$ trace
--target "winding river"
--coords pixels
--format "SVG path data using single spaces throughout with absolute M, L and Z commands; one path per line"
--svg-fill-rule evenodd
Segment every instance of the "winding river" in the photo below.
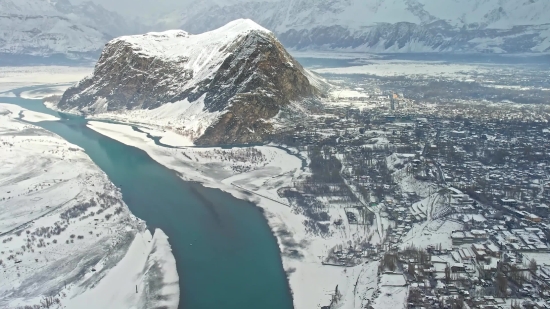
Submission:
M 260 209 L 251 203 L 235 198 L 231 195 L 216 189 L 205 188 L 199 184 L 184 181 L 172 171 L 153 160 L 142 150 L 125 145 L 102 135 L 86 127 L 86 121 L 80 117 L 69 116 L 49 110 L 39 101 L 16 98 L 0 98 L 0 102 L 15 104 L 27 109 L 62 117 L 61 121 L 37 123 L 42 127 L 83 148 L 92 160 L 108 175 L 112 182 L 121 189 L 124 200 L 134 215 L 146 221 L 149 229 L 160 228 L 167 234 L 176 260 L 180 283 L 180 309 L 289 309 L 293 307 L 291 293 L 283 268 L 277 243 Z

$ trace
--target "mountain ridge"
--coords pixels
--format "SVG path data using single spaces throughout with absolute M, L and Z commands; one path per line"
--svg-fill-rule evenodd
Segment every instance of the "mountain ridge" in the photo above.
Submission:
M 191 33 L 202 33 L 236 18 L 248 18 L 273 31 L 287 48 L 298 50 L 319 50 L 381 52 L 441 52 L 478 53 L 482 52 L 501 53 L 525 53 L 550 52 L 550 22 L 546 17 L 550 12 L 550 2 L 542 0 L 443 0 L 439 1 L 421 0 L 379 0 L 367 2 L 358 0 L 338 0 L 327 2 L 307 0 L 285 0 L 281 1 L 259 0 L 237 0 L 224 2 L 213 0 L 207 0 L 195 5 L 183 4 L 185 9 L 164 19 Z
M 76 5 L 71 4 L 68 0 L 49 1 L 39 0 L 0 0 L 0 28 L 4 30 L 0 32 L 0 53 L 7 55 L 49 56 L 57 54 L 63 54 L 70 58 L 89 56 L 99 52 L 107 41 L 112 38 L 124 34 L 131 34 L 141 31 L 143 26 L 133 22 L 127 22 L 119 14 L 106 10 L 101 6 L 89 1 Z

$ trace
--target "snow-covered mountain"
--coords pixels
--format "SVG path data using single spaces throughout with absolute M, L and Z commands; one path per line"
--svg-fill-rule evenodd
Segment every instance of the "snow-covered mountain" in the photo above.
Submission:
M 198 3 L 184 2 L 180 11 L 162 19 L 164 23 L 179 27 L 192 33 L 199 33 L 210 30 L 238 18 L 249 18 L 274 32 L 285 46 L 292 49 L 335 50 L 353 50 L 377 52 L 429 52 L 433 51 L 454 52 L 505 52 L 512 53 L 535 52 L 550 52 L 550 1 L 546 0 L 353 0 L 334 0 L 328 1 L 306 0 L 205 0 Z
M 270 119 L 278 115 L 280 110 L 294 102 L 316 96 L 320 91 L 310 83 L 319 81 L 293 59 L 270 31 L 249 20 L 242 19 L 233 21 L 218 29 L 198 35 L 191 35 L 184 31 L 176 30 L 116 38 L 107 44 L 96 66 L 93 74 L 66 91 L 56 107 L 62 110 L 80 112 L 89 115 L 118 113 L 139 121 L 169 127 L 190 138 L 197 144 L 207 145 L 258 142 L 263 140 L 273 127 Z
M 0 0 L 0 53 L 7 54 L 46 56 L 57 54 L 64 54 L 70 56 L 99 53 L 106 42 L 114 37 L 127 34 L 137 33 L 142 30 L 141 26 L 133 22 L 127 22 L 118 14 L 111 12 L 92 2 L 87 2 L 77 5 L 73 5 L 67 0 Z

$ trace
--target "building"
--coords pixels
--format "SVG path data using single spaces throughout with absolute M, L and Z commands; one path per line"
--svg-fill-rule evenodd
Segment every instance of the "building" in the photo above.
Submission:
M 536 223 L 540 223 L 541 222 L 541 218 L 538 216 L 534 214 L 528 213 L 525 214 L 525 219 L 532 222 Z
M 541 217 L 547 218 L 549 216 L 550 212 L 550 208 L 549 206 L 545 204 L 542 204 L 535 207 L 535 214 L 536 214 Z
M 454 273 L 461 272 L 465 272 L 465 267 L 463 263 L 456 263 L 451 266 L 451 271 Z
M 507 206 L 513 206 L 511 207 L 517 206 L 518 203 L 517 200 L 513 199 L 509 199 L 503 198 L 504 199 L 500 199 L 502 200 L 500 201 L 502 205 Z

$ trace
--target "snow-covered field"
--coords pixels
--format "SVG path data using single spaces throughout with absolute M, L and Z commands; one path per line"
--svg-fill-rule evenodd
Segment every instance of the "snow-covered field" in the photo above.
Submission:
M 177 308 L 179 300 L 178 277 L 170 247 L 163 232 L 158 229 L 153 235 L 145 229 L 144 222 L 134 217 L 122 200 L 120 192 L 80 148 L 65 141 L 58 136 L 40 128 L 18 120 L 20 113 L 26 121 L 56 120 L 55 117 L 25 110 L 14 105 L 0 103 L 0 214 L 0 308 L 14 308 L 44 304 L 49 301 L 55 303 L 49 308 L 73 308 L 77 309 L 98 308 Z M 160 289 L 150 289 L 151 284 Z
M 92 73 L 93 67 L 52 66 L 51 66 L 31 66 L 27 67 L 0 67 L 0 96 L 5 96 L 10 93 L 9 90 L 24 87 L 49 84 L 50 85 L 56 84 L 64 90 L 65 89 L 75 82 Z
M 367 64 L 345 67 L 313 69 L 314 72 L 322 74 L 359 74 L 381 76 L 407 76 L 411 77 L 418 76 L 426 76 L 450 78 L 465 79 L 470 79 L 480 74 L 494 72 L 494 70 L 502 70 L 502 66 L 482 64 L 477 65 L 467 64 L 454 64 L 438 61 L 420 61 L 398 60 L 374 60 L 368 60 Z

